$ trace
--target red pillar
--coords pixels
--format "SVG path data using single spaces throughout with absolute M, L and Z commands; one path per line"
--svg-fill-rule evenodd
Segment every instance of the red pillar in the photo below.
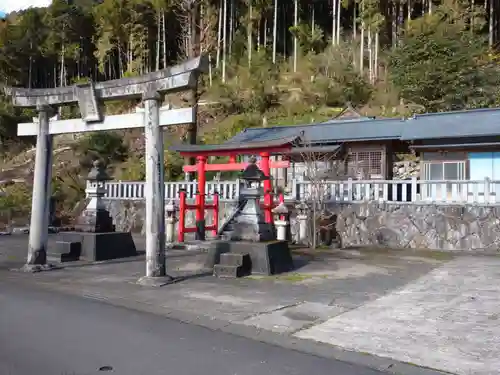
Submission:
M 265 215 L 265 219 L 266 223 L 273 223 L 272 216 L 272 183 L 270 177 L 270 156 L 268 152 L 263 152 L 260 154 L 261 158 L 260 168 L 263 172 L 269 179 L 264 181 L 263 185 L 264 191 L 264 199 Z
M 213 223 L 214 227 L 213 232 L 214 237 L 217 236 L 218 231 L 219 211 L 219 196 L 217 192 L 216 192 L 213 197 L 213 207 L 214 205 L 213 212 Z
M 207 158 L 204 156 L 197 156 L 197 169 L 198 191 L 198 195 L 195 218 L 196 222 L 196 240 L 205 240 L 205 184 L 206 182 L 205 169 Z

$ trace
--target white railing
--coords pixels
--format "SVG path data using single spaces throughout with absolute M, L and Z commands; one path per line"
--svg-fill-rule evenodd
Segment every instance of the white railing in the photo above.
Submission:
M 106 191 L 105 199 L 122 200 L 140 200 L 144 199 L 144 193 L 145 183 L 142 181 L 138 182 L 134 181 L 115 181 L 106 183 L 105 187 Z M 219 192 L 220 200 L 227 201 L 233 201 L 239 196 L 239 185 L 237 181 L 210 181 L 205 184 L 205 190 L 208 195 L 211 195 L 215 192 Z M 197 182 L 165 182 L 165 200 L 174 200 L 179 198 L 179 193 L 182 189 L 186 191 L 188 200 L 194 198 L 197 191 Z
M 297 199 L 322 199 L 326 201 L 354 202 L 361 201 L 402 202 L 468 203 L 500 203 L 500 182 L 487 179 L 479 181 L 464 180 L 456 181 L 447 180 L 443 181 L 418 180 L 414 178 L 410 180 L 355 180 L 349 179 L 344 181 L 306 182 L 297 183 L 296 192 L 292 195 Z
M 393 202 L 468 203 L 500 203 L 500 181 L 486 179 L 479 181 L 462 180 L 458 181 L 428 181 L 414 179 L 408 180 L 362 180 L 326 181 L 316 182 L 295 180 L 290 183 L 285 196 L 287 200 L 299 200 L 320 199 L 324 201 L 354 202 L 365 201 Z M 117 200 L 144 200 L 144 182 L 119 181 L 106 183 L 106 198 Z M 210 195 L 218 191 L 221 201 L 234 201 L 239 195 L 239 181 L 208 181 L 206 185 L 206 192 Z M 165 182 L 165 189 L 166 200 L 178 199 L 180 189 L 186 189 L 188 200 L 195 197 L 197 182 Z

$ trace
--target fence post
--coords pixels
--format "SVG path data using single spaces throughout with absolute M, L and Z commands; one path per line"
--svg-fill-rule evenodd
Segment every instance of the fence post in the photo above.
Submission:
M 484 197 L 485 203 L 490 203 L 490 181 L 489 177 L 485 177 L 484 188 Z
M 347 188 L 348 192 L 348 196 L 346 200 L 348 201 L 352 201 L 353 199 L 353 182 L 352 178 L 348 178 L 348 184 Z
M 296 179 L 292 179 L 291 184 L 292 184 L 291 195 L 293 201 L 298 200 L 300 199 L 299 195 L 298 186 L 298 182 Z
M 417 183 L 417 179 L 416 177 L 412 177 L 411 180 L 411 202 L 416 202 L 417 200 L 417 191 L 418 187 Z

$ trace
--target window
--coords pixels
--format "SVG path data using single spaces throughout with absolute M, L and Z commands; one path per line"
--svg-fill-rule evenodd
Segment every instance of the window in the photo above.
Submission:
M 350 177 L 358 177 L 358 176 L 362 179 L 370 179 L 374 176 L 383 176 L 383 154 L 382 150 L 366 151 L 353 151 L 351 150 L 347 157 L 347 172 Z
M 466 180 L 466 161 L 444 161 L 428 162 L 424 161 L 423 166 L 423 179 L 429 181 L 447 181 Z M 454 184 L 450 182 L 443 182 L 442 184 L 430 183 L 422 187 L 422 193 L 425 198 L 435 200 L 442 200 L 451 196 L 456 193 L 461 194 L 463 185 Z
M 424 172 L 423 174 L 424 180 L 466 180 L 466 161 L 450 161 L 448 162 L 423 162 L 423 168 Z

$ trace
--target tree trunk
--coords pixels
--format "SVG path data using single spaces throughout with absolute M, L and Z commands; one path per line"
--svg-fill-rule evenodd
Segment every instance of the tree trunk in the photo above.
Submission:
M 337 19 L 337 2 L 341 0 L 332 0 L 332 45 L 335 45 L 336 43 L 336 33 L 337 27 L 336 23 Z
M 234 22 L 234 0 L 230 0 L 230 11 L 229 30 L 229 53 L 230 57 L 232 54 L 232 50 L 234 31 L 234 26 L 233 28 Z
M 222 30 L 222 23 L 223 13 L 222 15 L 223 9 L 223 0 L 220 0 L 219 4 L 218 21 L 218 33 L 217 42 L 216 63 L 216 68 L 219 68 L 220 64 L 221 54 L 221 50 Z
M 377 31 L 375 35 L 375 43 L 374 62 L 374 80 L 378 80 L 379 75 L 378 72 L 378 64 L 379 46 L 379 31 Z
M 163 37 L 163 68 L 165 69 L 167 66 L 167 51 L 166 32 L 166 25 L 165 10 L 162 10 L 162 17 Z
M 369 80 L 372 85 L 374 80 L 373 75 L 373 62 L 372 43 L 373 45 L 371 27 L 370 27 L 367 32 L 367 40 L 368 50 L 369 68 L 368 66 L 369 74 Z
M 494 26 L 495 20 L 494 15 L 494 9 L 493 0 L 489 0 L 489 35 L 488 39 L 490 48 L 493 47 L 494 41 Z
M 364 20 L 361 21 L 360 34 L 360 49 L 359 66 L 359 70 L 361 75 L 363 75 L 364 65 L 364 57 L 365 49 L 364 40 L 365 24 Z
M 156 15 L 157 21 L 157 29 L 156 48 L 156 54 L 155 69 L 157 72 L 160 68 L 160 62 L 161 44 L 160 40 L 161 32 L 161 14 L 159 10 L 158 10 Z
M 224 7 L 223 30 L 223 47 L 222 68 L 222 82 L 225 83 L 226 81 L 226 61 L 227 55 L 226 57 L 227 36 L 227 1 L 229 0 L 224 0 Z
M 251 67 L 252 54 L 253 46 L 252 44 L 253 34 L 252 20 L 253 16 L 253 7 L 251 3 L 249 5 L 249 17 L 247 35 L 247 44 L 248 62 L 248 66 Z
M 337 0 L 337 10 L 336 14 L 337 16 L 336 27 L 337 25 L 336 34 L 336 43 L 337 45 L 340 44 L 340 39 L 341 13 L 341 0 Z
M 264 40 L 263 45 L 264 43 L 264 49 L 267 49 L 268 41 L 268 20 L 267 15 L 264 20 Z
M 190 47 L 189 56 L 190 58 L 194 58 L 200 55 L 200 51 L 201 47 L 199 24 L 200 20 L 200 2 L 194 2 L 191 9 L 190 20 L 190 27 L 191 35 L 190 33 L 191 38 L 190 43 L 191 49 Z
M 274 65 L 276 63 L 277 45 L 277 31 L 278 11 L 278 0 L 274 0 L 274 11 L 273 30 L 273 61 Z
M 355 0 L 352 1 L 354 2 L 353 5 L 353 39 L 356 40 L 357 36 L 357 19 L 356 21 L 357 15 L 357 6 Z
M 293 67 L 293 71 L 297 73 L 297 65 L 298 45 L 298 39 L 296 35 L 294 35 L 294 48 Z M 294 0 L 294 27 L 297 28 L 298 24 L 298 0 Z

